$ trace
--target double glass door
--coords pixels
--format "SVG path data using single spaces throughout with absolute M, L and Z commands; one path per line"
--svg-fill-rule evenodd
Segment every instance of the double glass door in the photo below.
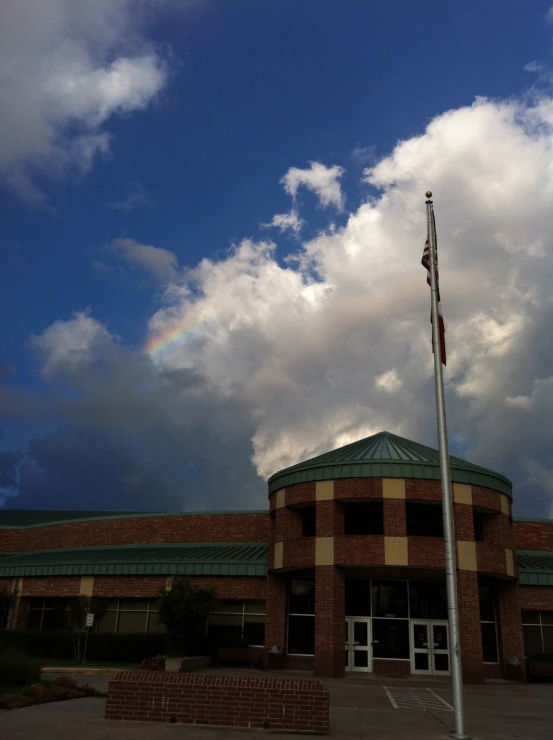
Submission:
M 345 623 L 345 671 L 355 671 L 368 672 L 372 671 L 371 627 L 370 618 L 347 617 Z
M 448 623 L 443 621 L 433 621 L 411 620 L 411 673 L 425 675 L 439 675 L 446 676 L 450 674 Z

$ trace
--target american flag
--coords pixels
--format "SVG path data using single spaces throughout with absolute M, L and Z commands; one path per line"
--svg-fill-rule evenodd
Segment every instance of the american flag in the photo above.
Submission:
M 436 261 L 436 280 L 437 298 L 438 310 L 439 334 L 441 361 L 445 367 L 446 363 L 445 327 L 441 307 L 439 285 L 437 248 L 436 249 L 435 259 Z M 431 285 L 430 263 L 429 242 L 427 238 L 423 253 L 422 262 L 423 267 L 427 270 L 427 285 Z M 435 244 L 437 244 L 435 236 Z

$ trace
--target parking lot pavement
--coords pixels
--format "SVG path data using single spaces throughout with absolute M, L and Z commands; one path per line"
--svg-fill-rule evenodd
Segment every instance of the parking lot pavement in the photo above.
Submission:
M 340 740 L 446 740 L 452 726 L 453 714 L 446 704 L 451 704 L 451 692 L 447 684 L 426 687 L 420 682 L 404 685 L 370 682 L 352 682 L 345 680 L 325 680 L 330 691 L 331 713 L 331 739 Z M 69 733 L 83 740 L 204 740 L 217 740 L 226 735 L 233 740 L 261 740 L 267 733 L 255 731 L 214 729 L 156 723 L 133 723 L 104 720 L 105 699 L 87 698 L 36 706 L 0 714 L 0 735 L 3 740 L 28 740 L 35 737 L 44 740 L 66 740 Z M 465 686 L 466 728 L 474 740 L 551 740 L 553 736 L 553 684 L 511 685 Z M 107 685 L 108 676 L 87 676 L 86 680 L 101 690 Z M 430 687 L 435 697 L 424 701 L 424 691 Z M 275 734 L 271 737 L 289 740 L 290 735 Z

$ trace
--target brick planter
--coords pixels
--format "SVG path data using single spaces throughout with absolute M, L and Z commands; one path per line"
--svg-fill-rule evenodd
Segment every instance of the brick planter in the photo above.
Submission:
M 216 726 L 256 728 L 278 731 L 289 731 L 326 734 L 329 730 L 329 693 L 318 680 L 308 680 L 188 674 L 175 674 L 135 671 L 124 671 L 109 681 L 105 718 L 132 721 L 153 721 Z

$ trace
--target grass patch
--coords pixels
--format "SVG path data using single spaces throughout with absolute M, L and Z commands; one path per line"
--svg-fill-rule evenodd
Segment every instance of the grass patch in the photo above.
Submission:
M 130 663 L 103 661 L 86 661 L 84 664 L 75 660 L 50 658 L 44 658 L 40 660 L 43 667 L 69 667 L 80 668 L 110 668 L 133 669 L 138 669 L 141 663 Z

